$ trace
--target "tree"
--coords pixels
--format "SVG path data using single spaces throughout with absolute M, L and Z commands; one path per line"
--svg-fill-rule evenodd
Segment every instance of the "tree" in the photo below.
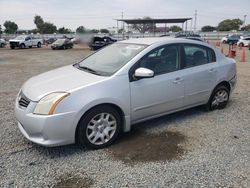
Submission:
M 217 30 L 220 31 L 228 31 L 235 30 L 239 30 L 240 27 L 243 23 L 243 21 L 239 19 L 235 19 L 229 20 L 231 19 L 227 19 L 225 20 L 224 20 L 218 24 Z
M 144 24 L 132 24 L 131 27 L 135 30 L 139 31 L 141 33 L 145 33 L 145 32 L 154 30 L 156 27 L 156 25 L 152 23 L 148 23 Z M 146 17 L 140 18 L 138 19 L 145 19 L 149 20 L 153 18 L 147 16 Z
M 5 21 L 5 23 L 3 24 L 5 28 L 5 33 L 12 34 L 13 34 L 17 31 L 18 27 L 18 26 L 15 22 L 9 21 Z
M 204 32 L 211 32 L 217 29 L 216 28 L 216 27 L 211 26 L 207 25 L 205 26 L 204 26 L 200 29 Z
M 182 31 L 182 28 L 176 25 L 174 25 L 170 27 L 170 31 L 174 32 L 178 32 Z
M 37 28 L 37 31 L 42 34 L 51 34 L 56 32 L 57 31 L 57 27 L 53 24 L 48 22 L 44 22 L 44 21 L 42 17 L 38 15 L 37 14 L 34 18 L 34 22 Z
M 109 33 L 109 30 L 107 29 L 100 29 L 101 34 L 102 33 L 107 33 L 105 34 Z
M 42 33 L 44 24 L 44 21 L 41 16 L 37 15 L 34 17 L 34 22 L 37 28 L 38 33 L 39 32 Z
M 45 34 L 52 34 L 56 32 L 57 31 L 57 27 L 53 24 L 48 22 L 44 22 L 43 27 L 43 29 L 41 33 L 43 34 L 47 33 Z
M 76 29 L 76 33 L 86 33 L 86 28 L 84 26 L 80 26 Z
M 58 33 L 62 34 L 66 34 L 71 33 L 71 30 L 67 28 L 63 27 L 58 29 Z

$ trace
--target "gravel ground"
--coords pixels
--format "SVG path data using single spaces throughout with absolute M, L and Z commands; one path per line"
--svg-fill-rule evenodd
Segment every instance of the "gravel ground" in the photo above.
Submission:
M 0 187 L 236 187 L 250 187 L 250 84 L 250 63 L 237 63 L 238 73 L 238 81 L 237 86 L 226 109 L 206 113 L 201 107 L 191 109 L 142 123 L 134 126 L 131 132 L 120 136 L 119 140 L 112 146 L 106 149 L 93 151 L 80 148 L 74 145 L 52 148 L 46 148 L 33 144 L 25 139 L 18 130 L 15 118 L 13 113 L 14 101 L 18 91 L 24 81 L 30 77 L 54 68 L 73 63 L 90 53 L 87 49 L 77 47 L 71 50 L 51 51 L 48 46 L 41 49 L 9 50 L 8 48 L 0 49 L 0 150 Z M 250 61 L 250 51 L 247 50 L 247 60 Z M 236 55 L 238 60 L 240 55 Z

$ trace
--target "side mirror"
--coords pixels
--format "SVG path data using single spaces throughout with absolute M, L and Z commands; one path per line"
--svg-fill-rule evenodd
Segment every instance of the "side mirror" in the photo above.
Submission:
M 151 70 L 146 68 L 139 68 L 135 70 L 135 72 L 134 77 L 138 79 L 145 78 L 149 78 L 154 77 L 154 71 Z

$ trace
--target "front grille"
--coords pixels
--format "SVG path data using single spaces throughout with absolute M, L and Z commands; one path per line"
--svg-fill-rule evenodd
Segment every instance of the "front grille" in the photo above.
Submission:
M 24 107 L 22 108 L 27 108 L 30 102 L 30 100 L 21 92 L 18 99 L 19 106 Z
M 10 46 L 18 46 L 19 44 L 19 42 L 10 42 Z

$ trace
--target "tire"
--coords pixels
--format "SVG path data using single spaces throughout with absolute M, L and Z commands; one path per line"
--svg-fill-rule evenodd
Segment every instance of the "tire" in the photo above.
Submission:
M 21 44 L 20 47 L 22 49 L 26 48 L 25 47 L 25 44 Z
M 15 49 L 15 46 L 10 46 L 11 49 Z
M 32 46 L 29 46 L 29 48 L 32 48 Z
M 41 44 L 42 43 L 38 42 L 37 47 L 40 48 L 41 48 Z
M 2 43 L 1 42 L 0 48 L 4 48 L 4 44 Z
M 224 39 L 222 43 L 225 44 L 226 44 L 226 41 Z
M 226 86 L 222 85 L 220 85 L 216 87 L 212 93 L 208 102 L 206 105 L 207 110 L 212 111 L 212 110 L 221 109 L 225 108 L 228 103 L 230 94 L 229 90 Z
M 121 118 L 119 114 L 116 110 L 109 106 L 105 106 L 101 105 L 103 106 L 98 106 L 92 109 L 85 114 L 81 119 L 78 124 L 76 132 L 76 142 L 81 146 L 86 146 L 87 148 L 94 149 L 99 149 L 104 148 L 110 145 L 115 141 L 119 134 L 121 129 Z M 109 123 L 113 123 L 111 124 L 109 126 Z

